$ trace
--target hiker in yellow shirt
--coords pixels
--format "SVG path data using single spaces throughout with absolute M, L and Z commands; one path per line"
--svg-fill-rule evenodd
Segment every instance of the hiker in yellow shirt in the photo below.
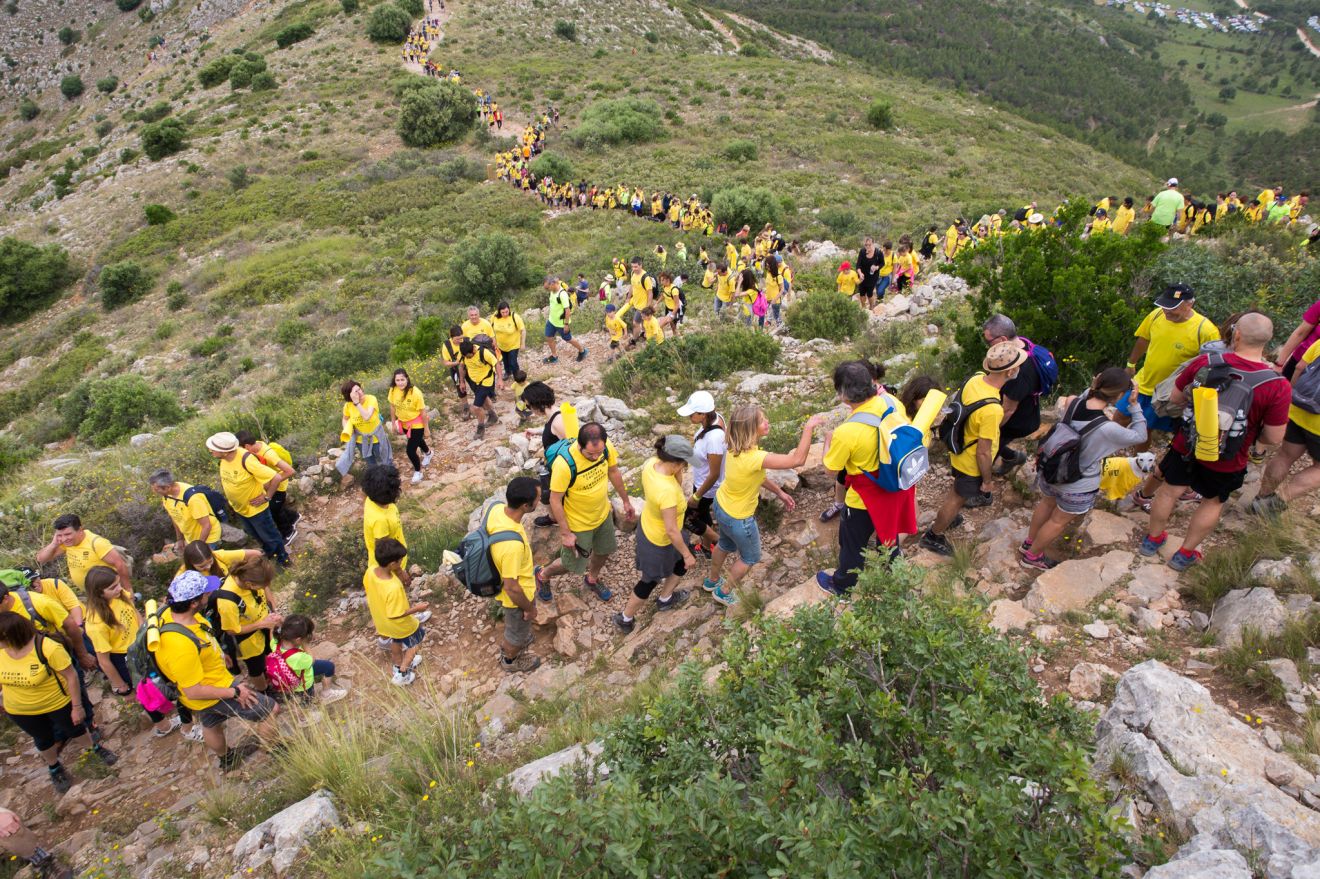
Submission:
M 218 459 L 222 490 L 240 524 L 248 534 L 260 543 L 266 556 L 274 559 L 282 566 L 289 565 L 289 558 L 284 540 L 277 528 L 269 509 L 270 500 L 285 479 L 284 475 L 268 467 L 255 456 L 242 448 L 234 434 L 227 432 L 212 434 L 206 441 L 206 447 L 213 457 Z M 350 449 L 345 449 L 343 454 L 350 455 Z
M 657 318 L 654 307 L 648 307 L 642 310 L 642 326 L 647 344 L 661 344 L 665 341 L 665 337 L 662 325 L 662 320 Z M 667 322 L 669 318 L 665 318 L 663 322 Z
M 634 256 L 631 262 L 629 281 L 630 286 L 629 303 L 632 309 L 632 330 L 628 347 L 634 347 L 643 335 L 643 310 L 654 307 L 657 290 L 656 280 L 646 272 L 640 256 Z
M 533 549 L 522 523 L 524 518 L 535 510 L 541 491 L 536 480 L 525 475 L 511 479 L 505 490 L 506 502 L 492 504 L 483 517 L 486 533 L 493 536 L 503 535 L 505 539 L 491 541 L 490 561 L 500 578 L 501 590 L 497 598 L 503 609 L 503 634 L 500 645 L 500 666 L 507 673 L 532 671 L 541 665 L 541 660 L 525 650 L 533 641 L 531 626 L 536 616 L 535 600 L 536 590 Z
M 1130 197 L 1125 197 L 1121 205 L 1116 210 L 1110 229 L 1117 234 L 1126 235 L 1135 218 L 1134 199 Z
M 36 553 L 36 561 L 40 564 L 45 564 L 63 555 L 68 566 L 70 579 L 77 588 L 82 589 L 87 571 L 96 566 L 102 566 L 114 569 L 126 591 L 132 595 L 131 573 L 125 560 L 108 539 L 83 528 L 81 520 L 77 514 L 67 513 L 55 518 L 53 525 L 54 534 L 51 542 Z
M 1110 230 L 1111 226 L 1106 209 L 1098 209 L 1090 225 L 1090 236 L 1092 237 L 1103 234 Z
M 609 337 L 609 345 L 610 353 L 607 358 L 607 362 L 612 362 L 622 355 L 621 349 L 624 337 L 627 332 L 627 326 L 618 316 L 618 307 L 613 303 L 607 303 L 605 311 L 604 325 Z
M 420 389 L 414 386 L 407 371 L 401 368 L 394 372 L 388 397 L 392 420 L 399 435 L 406 437 L 406 454 L 414 469 L 411 481 L 414 485 L 422 480 L 424 468 L 428 467 L 432 457 L 427 438 L 429 430 L 429 418 L 424 397 Z
M 671 273 L 662 271 L 659 276 L 660 296 L 660 302 L 663 306 L 665 317 L 662 323 L 670 328 L 673 335 L 677 336 L 679 332 L 679 327 L 685 316 L 684 300 L 682 290 Z
M 175 529 L 175 539 L 174 544 L 176 555 L 181 555 L 186 544 L 196 540 L 201 540 L 211 545 L 218 545 L 221 537 L 220 523 L 206 495 L 189 484 L 176 481 L 170 470 L 161 469 L 151 474 L 148 480 L 150 490 L 162 499 L 162 504 Z
M 860 275 L 852 266 L 850 262 L 844 261 L 840 266 L 836 281 L 836 290 L 844 296 L 850 297 L 854 296 L 861 280 Z
M 296 537 L 296 523 L 300 515 L 289 509 L 287 503 L 289 482 L 295 474 L 290 453 L 279 443 L 262 441 L 249 431 L 241 430 L 235 434 L 244 450 L 256 456 L 262 463 L 281 474 L 283 478 L 271 499 L 269 508 L 274 522 L 286 544 L 290 544 Z
M 471 340 L 475 340 L 480 336 L 485 336 L 494 343 L 495 331 L 491 323 L 483 318 L 480 310 L 475 304 L 468 308 L 466 321 L 461 325 L 464 337 Z

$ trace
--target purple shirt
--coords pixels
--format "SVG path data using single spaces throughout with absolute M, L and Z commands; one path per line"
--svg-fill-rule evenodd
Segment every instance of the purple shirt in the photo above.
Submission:
M 1313 328 L 1309 336 L 1298 345 L 1291 354 L 1290 359 L 1295 362 L 1299 362 L 1301 358 L 1315 342 L 1320 341 L 1320 301 L 1317 301 L 1304 312 L 1303 322 L 1311 324 Z

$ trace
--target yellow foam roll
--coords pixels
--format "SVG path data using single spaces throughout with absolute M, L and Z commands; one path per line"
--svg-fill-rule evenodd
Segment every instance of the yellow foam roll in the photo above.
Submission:
M 1194 452 L 1196 459 L 1204 461 L 1216 461 L 1219 457 L 1219 429 L 1218 394 L 1214 388 L 1199 387 L 1193 389 L 1193 411 L 1197 436 Z
M 942 391 L 932 389 L 926 396 L 921 406 L 913 419 L 912 424 L 922 431 L 925 443 L 929 444 L 931 436 L 930 431 L 948 396 Z
M 144 605 L 144 610 L 148 628 L 146 638 L 148 650 L 153 650 L 158 646 L 160 637 L 159 632 L 159 627 L 157 603 L 154 599 L 148 599 Z
M 578 418 L 575 407 L 571 403 L 565 402 L 560 405 L 560 410 L 563 420 L 563 425 L 565 433 L 565 438 L 573 439 L 577 437 L 580 427 Z

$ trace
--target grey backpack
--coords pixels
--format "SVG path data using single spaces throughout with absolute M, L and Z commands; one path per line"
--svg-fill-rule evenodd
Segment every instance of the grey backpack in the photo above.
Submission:
M 1268 368 L 1256 370 L 1242 370 L 1227 363 L 1223 352 L 1210 355 L 1206 374 L 1188 387 L 1188 400 L 1191 401 L 1191 390 L 1196 387 L 1214 388 L 1218 393 L 1219 432 L 1218 437 L 1219 461 L 1229 461 L 1237 457 L 1244 443 L 1248 427 L 1248 418 L 1256 389 L 1272 381 L 1283 380 L 1282 376 Z M 1187 405 L 1184 410 L 1183 419 L 1189 450 L 1196 450 L 1197 435 L 1193 406 Z
M 503 530 L 488 534 L 488 524 L 494 504 L 483 513 L 480 525 L 463 538 L 456 550 L 460 560 L 451 567 L 453 575 L 473 594 L 479 597 L 488 598 L 499 594 L 503 587 L 503 580 L 492 559 L 490 549 L 496 543 L 507 541 L 522 541 L 522 536 L 514 530 Z
M 1314 414 L 1320 414 L 1320 357 L 1302 368 L 1299 374 L 1294 374 L 1292 396 L 1292 404 L 1306 412 Z

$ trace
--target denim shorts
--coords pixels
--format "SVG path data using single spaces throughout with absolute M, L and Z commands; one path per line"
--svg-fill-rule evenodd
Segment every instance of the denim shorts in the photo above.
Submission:
M 729 554 L 736 552 L 740 560 L 748 566 L 756 564 L 761 559 L 761 537 L 755 515 L 742 519 L 732 517 L 725 513 L 717 500 L 713 508 L 715 521 L 719 529 L 718 547 L 722 551 Z
M 390 639 L 395 643 L 399 644 L 404 650 L 410 649 L 419 645 L 423 640 L 425 636 L 425 629 L 419 625 L 417 629 L 410 635 L 404 638 L 398 638 Z
M 1038 476 L 1036 489 L 1044 496 L 1054 500 L 1058 509 L 1066 514 L 1075 515 L 1081 515 L 1090 512 L 1094 506 L 1099 493 L 1098 488 L 1090 491 L 1075 492 L 1066 490 L 1068 485 L 1053 485 L 1046 482 L 1043 476 Z
M 544 334 L 545 338 L 549 338 L 560 337 L 565 341 L 569 341 L 573 338 L 571 332 L 566 326 L 562 327 L 555 326 L 551 322 L 547 321 L 545 325 Z
M 276 709 L 276 702 L 265 693 L 257 692 L 256 701 L 251 707 L 243 707 L 237 698 L 224 699 L 201 711 L 199 718 L 203 728 L 211 729 L 221 725 L 228 719 L 232 718 L 252 722 L 260 722 L 269 717 Z

